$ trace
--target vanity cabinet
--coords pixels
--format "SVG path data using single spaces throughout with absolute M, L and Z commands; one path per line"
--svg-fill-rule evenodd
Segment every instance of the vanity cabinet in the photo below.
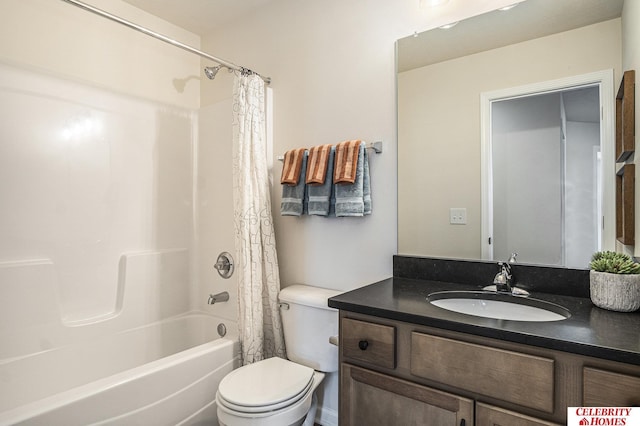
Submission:
M 474 404 L 473 400 L 444 392 L 402 379 L 345 363 L 341 367 L 341 393 L 340 426 L 385 425 L 422 426 L 426 424 L 440 425 L 473 426 Z
M 340 311 L 340 425 L 480 425 L 526 426 L 565 424 L 568 407 L 591 406 L 630 406 L 640 404 L 640 366 L 621 363 L 548 349 L 346 311 Z

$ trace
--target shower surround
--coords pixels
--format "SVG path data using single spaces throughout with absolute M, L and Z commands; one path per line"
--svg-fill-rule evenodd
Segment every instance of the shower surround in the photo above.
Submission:
M 189 249 L 192 243 L 192 154 L 196 138 L 197 115 L 191 111 L 146 102 L 15 68 L 3 66 L 1 108 L 3 119 L 0 150 L 0 190 L 3 200 L 0 222 L 3 291 L 10 295 L 1 310 L 8 324 L 36 327 L 57 322 L 64 328 L 97 323 L 115 316 L 121 311 L 125 287 L 139 284 L 126 281 L 131 256 L 146 257 L 151 265 L 158 256 L 170 259 L 161 275 L 181 277 L 170 282 L 179 298 L 168 296 L 164 316 L 182 312 L 189 304 Z M 56 342 L 41 343 L 41 351 Z M 160 276 L 159 268 L 148 272 Z
M 209 125 L 198 128 L 200 111 L 140 99 L 48 73 L 0 62 L 0 111 L 3 123 L 0 127 L 0 236 L 0 376 L 0 425 L 13 412 L 27 418 L 44 408 L 37 401 L 57 401 L 129 372 L 135 377 L 145 363 L 159 368 L 161 358 L 169 357 L 172 365 L 191 357 L 190 352 L 216 338 L 216 324 L 223 322 L 231 332 L 229 343 L 211 347 L 220 363 L 195 372 L 206 376 L 211 371 L 220 371 L 205 388 L 213 401 L 218 380 L 237 363 L 236 303 L 206 306 L 207 293 L 225 290 L 235 295 L 234 280 L 216 280 L 203 264 L 209 261 L 209 254 L 220 247 L 233 251 L 233 236 L 217 235 L 217 230 L 232 223 L 232 202 L 220 207 L 216 218 L 207 207 L 217 186 L 230 185 L 230 173 L 220 182 L 212 183 L 220 170 L 231 169 L 231 156 L 199 157 L 199 137 L 207 140 L 200 145 L 201 153 L 210 154 L 216 141 L 216 117 L 224 117 L 227 128 L 230 111 L 223 101 L 216 110 L 206 109 Z M 113 344 L 136 334 L 136 344 Z M 175 332 L 177 323 L 184 324 L 183 332 Z M 166 373 L 166 383 L 171 383 L 171 372 Z M 168 387 L 166 394 L 178 391 Z M 73 405 L 65 411 L 73 413 Z M 207 410 L 215 416 L 215 408 Z

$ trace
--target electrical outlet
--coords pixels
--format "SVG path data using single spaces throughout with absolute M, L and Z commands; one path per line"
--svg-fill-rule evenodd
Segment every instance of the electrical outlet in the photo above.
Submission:
M 467 212 L 466 208 L 450 208 L 450 224 L 464 225 L 467 224 Z

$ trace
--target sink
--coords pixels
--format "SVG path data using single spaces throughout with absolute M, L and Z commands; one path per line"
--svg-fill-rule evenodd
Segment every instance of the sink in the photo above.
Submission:
M 427 301 L 431 304 L 440 308 L 469 315 L 488 318 L 518 321 L 535 322 L 557 321 L 566 319 L 571 316 L 570 311 L 559 305 L 537 299 L 493 292 L 479 291 L 444 291 L 428 294 Z

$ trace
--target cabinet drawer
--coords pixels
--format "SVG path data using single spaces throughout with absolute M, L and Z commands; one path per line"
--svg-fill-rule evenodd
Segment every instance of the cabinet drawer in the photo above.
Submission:
M 583 370 L 583 405 L 588 406 L 627 407 L 640 405 L 640 377 L 617 373 L 586 367 Z
M 538 419 L 518 413 L 508 410 L 478 402 L 476 405 L 476 426 L 493 426 L 497 425 L 520 426 L 562 426 L 556 423 L 553 423 Z
M 342 318 L 341 341 L 340 346 L 344 357 L 354 360 L 363 361 L 378 366 L 391 369 L 395 368 L 396 362 L 396 332 L 395 327 L 382 325 L 353 319 Z
M 466 390 L 542 411 L 552 413 L 554 408 L 554 360 L 511 351 L 494 348 L 413 332 L 411 336 L 411 374 Z

